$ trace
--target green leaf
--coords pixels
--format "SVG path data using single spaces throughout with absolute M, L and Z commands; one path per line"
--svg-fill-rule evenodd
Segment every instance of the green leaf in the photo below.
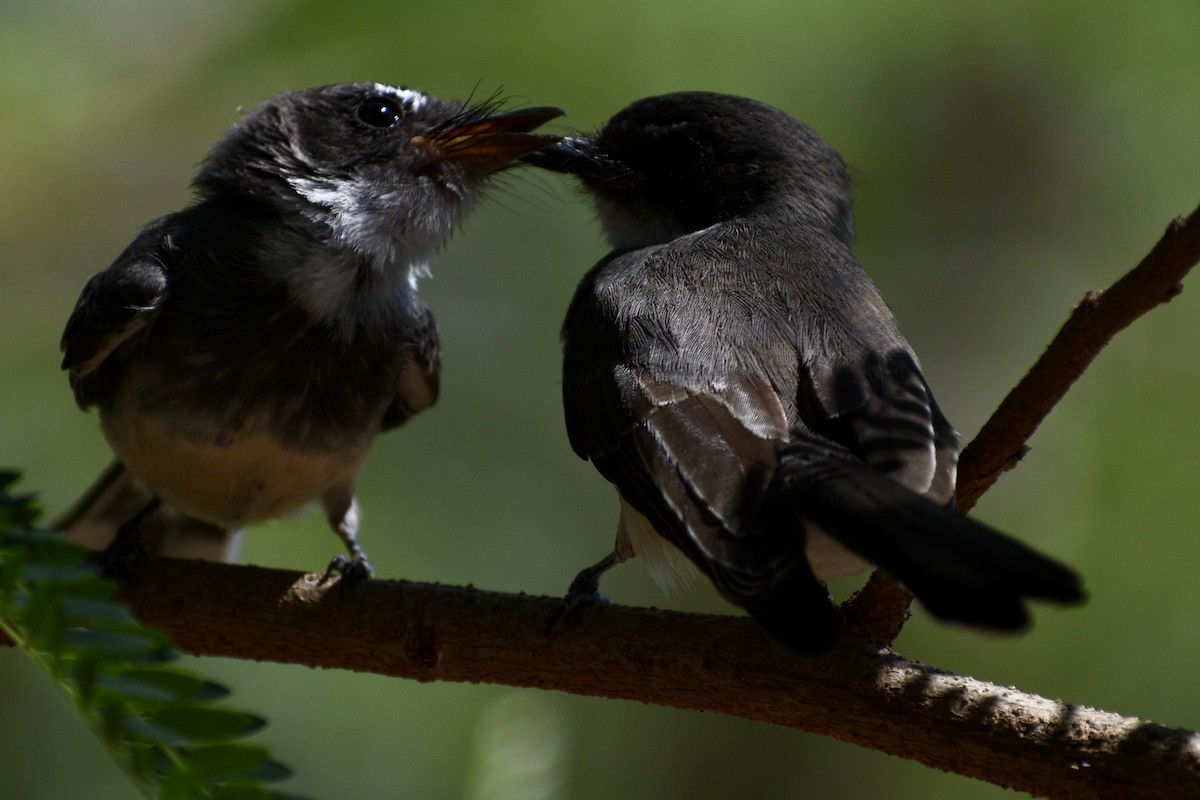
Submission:
M 0 537 L 0 545 L 6 546 L 15 545 L 29 547 L 36 545 L 65 545 L 66 541 L 61 534 L 54 531 L 40 529 L 24 528 L 16 526 L 6 526 L 4 533 Z M 11 503 L 11 499 L 0 499 L 0 504 Z M 78 546 L 67 545 L 81 550 Z
M 22 473 L 18 470 L 11 468 L 0 468 L 0 493 L 7 493 L 3 490 L 6 490 L 20 480 Z
M 295 774 L 291 768 L 279 762 L 272 759 L 265 762 L 257 768 L 248 772 L 238 779 L 244 781 L 252 780 L 258 782 L 276 782 L 289 779 Z
M 28 584 L 37 584 L 47 582 L 65 582 L 86 580 L 97 576 L 98 572 L 94 565 L 82 562 L 62 564 L 39 562 L 25 564 L 21 572 L 21 579 Z
M 264 787 L 248 784 L 234 784 L 213 788 L 210 796 L 215 800 L 287 800 L 291 796 L 278 793 Z
M 277 762 L 272 761 L 268 750 L 260 746 L 240 744 L 220 744 L 193 748 L 184 751 L 184 761 L 186 768 L 200 777 L 207 783 L 213 784 L 234 781 L 244 782 L 253 781 L 283 780 L 292 776 L 291 770 Z
M 148 713 L 135 726 L 143 736 L 175 747 L 217 742 L 246 736 L 262 728 L 266 723 L 262 718 L 251 714 L 221 708 L 168 706 Z
M 73 597 L 64 597 L 58 602 L 62 611 L 64 624 L 75 627 L 90 626 L 116 627 L 132 629 L 140 628 L 140 625 L 126 608 L 108 599 L 92 599 Z
M 98 683 L 104 690 L 136 702 L 174 702 L 185 701 L 190 703 L 216 700 L 228 695 L 229 691 L 221 685 L 179 670 L 155 668 L 128 668 L 118 675 L 102 677 Z
M 63 644 L 88 656 L 115 659 L 137 663 L 160 663 L 172 660 L 178 657 L 177 651 L 170 647 L 168 640 L 160 634 L 144 629 L 133 631 L 109 631 L 86 628 L 72 628 L 64 631 Z
M 4 492 L 0 497 L 0 523 L 5 528 L 14 528 L 33 524 L 42 513 L 40 507 L 36 504 L 34 496 L 30 494 L 18 495 L 8 495 Z
M 304 797 L 290 793 L 274 791 L 257 785 L 235 783 L 212 788 L 210 796 L 215 800 L 307 800 Z
M 131 741 L 126 736 L 109 744 L 114 744 L 113 753 L 117 760 L 138 783 L 145 786 L 158 785 L 159 777 L 170 769 L 173 762 L 164 748 L 157 744 L 144 744 Z
M 159 789 L 158 796 L 159 800 L 202 800 L 213 796 L 198 775 L 186 770 L 176 768 L 168 772 L 159 782 Z
M 210 780 L 219 781 L 228 781 L 260 767 L 271 759 L 269 753 L 264 747 L 242 744 L 220 744 L 193 748 L 186 751 L 188 768 Z

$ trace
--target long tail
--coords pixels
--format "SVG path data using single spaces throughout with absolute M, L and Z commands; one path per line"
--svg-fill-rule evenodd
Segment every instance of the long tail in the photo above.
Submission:
M 152 494 L 138 483 L 119 461 L 113 460 L 79 500 L 50 524 L 53 529 L 61 532 L 69 539 L 90 549 L 101 550 L 113 539 L 118 528 L 152 500 Z M 230 532 L 216 526 L 179 513 L 157 513 L 148 532 L 148 548 L 161 555 L 215 561 L 232 561 L 236 559 L 241 539 L 240 532 Z
M 912 492 L 850 455 L 816 440 L 803 440 L 788 445 L 781 453 L 774 489 L 805 523 L 816 525 L 848 550 L 878 566 L 904 585 L 931 614 L 942 620 L 1001 631 L 1018 631 L 1030 624 L 1026 600 L 1076 603 L 1085 599 L 1080 579 L 1073 570 L 990 528 L 956 513 Z

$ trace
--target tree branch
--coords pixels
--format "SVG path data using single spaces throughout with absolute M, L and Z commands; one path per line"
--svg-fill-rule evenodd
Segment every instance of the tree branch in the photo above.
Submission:
M 961 455 L 957 485 L 957 507 L 962 514 L 968 512 L 1003 473 L 1013 468 L 1028 450 L 1027 443 L 1041 423 L 1111 339 L 1130 324 L 1159 305 L 1168 302 L 1182 291 L 1181 281 L 1200 259 L 1200 207 L 1185 218 L 1175 218 L 1143 261 L 1103 292 L 1086 294 L 1038 360 L 1001 403 Z M 887 576 L 877 571 L 848 605 L 848 609 L 865 624 L 874 641 L 890 645 L 908 619 L 911 596 Z
M 1200 796 L 1200 736 L 947 673 L 907 660 L 860 637 L 850 637 L 827 661 L 805 662 L 775 643 L 749 618 L 692 614 L 616 606 L 579 607 L 547 637 L 542 632 L 559 600 L 428 584 L 375 580 L 340 595 L 338 583 L 290 571 L 150 558 L 139 566 L 125 597 L 140 619 L 165 631 L 185 652 L 370 672 L 425 681 L 483 682 L 548 689 L 721 713 L 817 733 L 993 783 L 1056 798 L 1156 798 Z
M 1146 257 L 1133 269 L 1103 292 L 1086 294 L 1039 359 L 1009 393 L 961 456 L 957 503 L 962 511 L 968 511 L 1002 474 L 1012 468 L 1026 453 L 1026 444 L 1038 426 L 1113 337 L 1147 312 L 1177 296 L 1182 290 L 1181 281 L 1200 259 L 1200 207 L 1187 217 L 1174 219 Z

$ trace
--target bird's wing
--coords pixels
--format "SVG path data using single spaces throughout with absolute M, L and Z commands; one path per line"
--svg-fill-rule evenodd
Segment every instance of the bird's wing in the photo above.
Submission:
M 772 434 L 786 432 L 785 420 L 776 394 L 753 378 L 700 392 L 680 382 L 657 378 L 645 369 L 619 368 L 614 376 L 622 399 L 621 408 L 628 411 L 634 422 L 624 434 L 591 430 L 593 441 L 604 434 L 607 447 L 593 449 L 589 457 L 639 510 L 654 506 L 647 515 L 677 546 L 718 564 L 766 575 L 772 572 L 741 545 L 761 528 L 753 517 L 775 471 L 777 439 Z
M 914 356 L 898 334 L 877 343 L 880 349 L 844 347 L 832 359 L 827 352 L 803 362 L 799 402 L 801 418 L 807 428 L 839 442 L 872 467 L 885 474 L 907 488 L 943 505 L 953 502 L 959 446 L 956 432 L 938 407 Z M 892 327 L 890 315 L 874 324 Z M 867 320 L 861 324 L 869 330 L 873 321 Z
M 564 325 L 563 397 L 568 435 L 577 454 L 589 460 L 653 526 L 703 570 L 730 599 L 743 604 L 803 560 L 803 538 L 761 523 L 759 500 L 770 484 L 775 467 L 777 447 L 789 437 L 789 421 L 784 401 L 767 377 L 748 370 L 723 370 L 718 376 L 708 361 L 710 354 L 697 341 L 679 342 L 676 335 L 690 336 L 683 309 L 672 321 L 671 313 L 625 313 L 657 299 L 655 287 L 638 287 L 636 280 L 622 287 L 614 300 L 603 276 L 637 264 L 647 253 L 616 254 L 597 266 L 581 284 Z
M 111 266 L 91 278 L 85 286 L 67 323 L 61 338 L 62 368 L 69 371 L 69 379 L 78 405 L 86 410 L 109 390 L 115 367 L 121 360 L 121 352 L 133 345 L 148 330 L 168 292 L 168 281 L 163 259 L 156 244 L 161 238 L 153 223 Z
M 103 398 L 113 387 L 123 358 L 147 335 L 169 293 L 167 265 L 172 257 L 167 217 L 151 222 L 125 251 L 110 266 L 88 280 L 65 327 L 61 341 L 63 362 L 78 405 L 84 410 Z M 53 523 L 54 528 L 87 547 L 102 548 L 115 536 L 116 529 L 150 501 L 152 496 L 119 462 L 114 461 L 76 504 Z M 156 551 L 163 555 L 219 561 L 233 559 L 238 540 L 237 533 L 176 513 L 160 513 L 145 536 L 156 539 Z
M 795 651 L 815 656 L 823 654 L 838 640 L 844 622 L 804 556 L 805 539 L 794 524 L 779 525 L 761 501 L 775 474 L 778 437 L 786 434 L 786 420 L 777 393 L 762 381 L 743 376 L 705 391 L 653 376 L 647 370 L 617 368 L 607 380 L 593 371 L 591 380 L 567 372 L 564 393 L 568 429 L 581 455 L 591 459 L 603 476 L 616 485 L 623 499 L 648 519 L 656 531 L 683 552 L 730 601 L 744 608 Z
M 383 419 L 382 429 L 387 430 L 403 424 L 412 416 L 436 402 L 439 393 L 440 373 L 440 344 L 435 321 L 430 311 L 422 306 L 420 322 L 414 333 L 414 347 L 406 353 L 407 360 L 402 369 L 397 383 L 395 396 Z

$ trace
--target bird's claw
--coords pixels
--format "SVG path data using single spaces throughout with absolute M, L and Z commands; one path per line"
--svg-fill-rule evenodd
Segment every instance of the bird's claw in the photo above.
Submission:
M 104 576 L 122 583 L 127 583 L 133 573 L 135 564 L 147 555 L 148 551 L 141 538 L 140 531 L 136 531 L 131 535 L 117 535 L 96 557 L 96 562 Z
M 104 576 L 123 583 L 128 583 L 136 563 L 150 552 L 143 535 L 147 521 L 160 505 L 159 499 L 155 496 L 125 522 L 118 527 L 115 536 L 96 557 L 96 561 Z
M 591 574 L 591 570 L 586 570 L 573 580 L 566 594 L 545 627 L 544 635 L 549 636 L 559 621 L 567 614 L 581 605 L 604 605 L 609 603 L 608 598 L 599 592 L 599 584 L 598 575 Z
M 356 555 L 350 558 L 343 554 L 339 554 L 332 559 L 322 577 L 322 581 L 328 580 L 335 574 L 339 574 L 341 578 L 339 585 L 340 592 L 344 593 L 349 589 L 360 584 L 374 576 L 374 569 L 369 559 L 364 555 Z

